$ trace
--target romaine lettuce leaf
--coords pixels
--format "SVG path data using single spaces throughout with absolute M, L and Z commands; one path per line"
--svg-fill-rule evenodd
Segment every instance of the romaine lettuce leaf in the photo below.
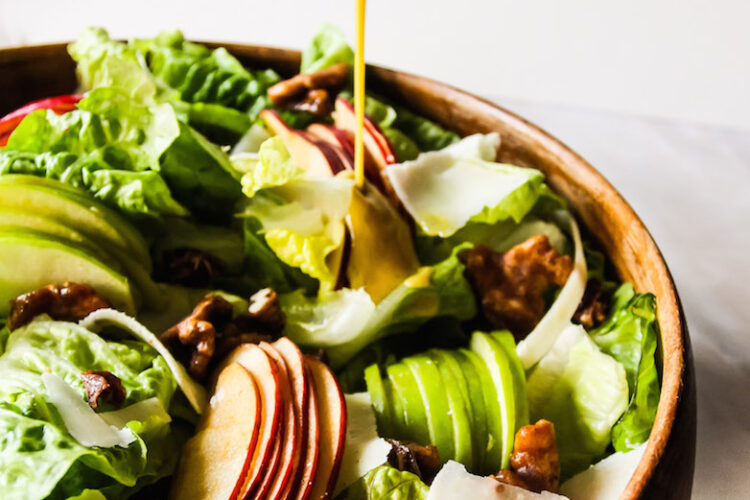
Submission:
M 429 487 L 423 483 L 417 475 L 406 471 L 400 471 L 386 464 L 371 470 L 356 482 L 336 496 L 336 500 L 425 500 L 429 492 Z
M 110 342 L 74 324 L 40 319 L 14 331 L 9 336 L 6 350 L 0 358 L 0 371 L 3 375 L 3 383 L 0 387 L 0 432 L 6 439 L 0 459 L 0 497 L 12 499 L 44 498 L 50 495 L 63 498 L 80 494 L 87 488 L 112 490 L 108 498 L 123 498 L 127 487 L 140 486 L 170 474 L 176 464 L 180 441 L 171 435 L 169 420 L 148 418 L 144 422 L 130 421 L 128 425 L 137 439 L 127 447 L 100 448 L 83 446 L 68 433 L 57 409 L 51 404 L 42 376 L 45 372 L 55 374 L 68 384 L 83 398 L 85 393 L 80 377 L 81 372 L 91 369 L 107 370 L 119 376 L 127 392 L 125 407 L 156 397 L 163 408 L 168 408 L 176 388 L 176 382 L 164 361 L 145 342 Z
M 411 332 L 435 316 L 451 316 L 465 321 L 476 315 L 476 305 L 472 290 L 463 275 L 464 267 L 457 257 L 457 250 L 451 257 L 432 267 L 425 267 L 406 280 L 376 306 L 364 290 L 345 289 L 324 293 L 314 298 L 306 297 L 300 292 L 281 296 L 282 308 L 286 314 L 287 325 L 284 333 L 300 345 L 325 348 L 333 368 L 339 368 L 366 346 L 386 336 Z
M 390 166 L 386 171 L 390 181 L 406 209 L 413 217 L 424 233 L 444 237 L 451 236 L 470 221 L 490 224 L 503 220 L 510 219 L 519 222 L 530 212 L 540 198 L 549 192 L 543 182 L 545 177 L 537 170 L 486 161 L 470 156 L 457 157 L 448 150 L 421 154 L 416 160 Z
M 276 186 L 280 186 L 304 176 L 305 171 L 294 162 L 280 137 L 275 136 L 266 140 L 261 144 L 257 155 L 246 153 L 231 156 L 231 160 L 235 169 L 243 172 L 241 182 L 244 194 L 249 198 L 253 197 L 259 190 Z
M 325 24 L 320 27 L 318 31 L 314 36 L 309 46 L 303 51 L 302 55 L 300 73 L 310 73 L 324 69 L 338 63 L 343 62 L 352 67 L 354 60 L 354 54 L 347 42 L 344 33 L 338 28 L 331 25 Z
M 626 409 L 628 402 L 628 386 L 624 367 L 610 356 L 601 352 L 580 325 L 571 325 L 560 334 L 552 347 L 528 375 L 527 390 L 531 422 L 543 418 L 554 424 L 563 478 L 567 478 L 584 469 L 604 454 L 611 440 L 610 436 L 612 428 Z
M 651 294 L 636 294 L 630 284 L 626 283 L 615 292 L 610 315 L 604 323 L 588 333 L 602 351 L 610 355 L 624 366 L 627 377 L 630 399 L 628 409 L 612 429 L 612 441 L 616 451 L 629 451 L 647 440 L 656 416 L 660 393 L 658 374 L 655 362 L 658 335 L 656 315 L 656 298 Z

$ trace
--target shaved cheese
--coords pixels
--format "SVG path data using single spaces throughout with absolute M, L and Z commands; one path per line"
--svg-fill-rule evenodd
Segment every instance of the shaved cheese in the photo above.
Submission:
M 154 397 L 133 404 L 127 407 L 114 411 L 106 412 L 98 414 L 102 419 L 110 425 L 121 428 L 126 426 L 128 422 L 134 421 L 143 422 L 154 419 L 167 423 L 171 421 L 171 417 L 167 412 L 159 399 Z
M 368 392 L 353 394 L 345 394 L 348 419 L 344 455 L 334 496 L 339 492 L 356 481 L 372 469 L 386 462 L 391 446 L 386 440 L 378 437 L 375 416 Z
M 593 465 L 588 469 L 576 475 L 561 485 L 560 491 L 575 500 L 606 500 L 618 498 L 625 489 L 639 462 L 642 457 L 646 447 L 646 442 L 644 444 L 628 452 L 618 452 Z
M 483 500 L 551 500 L 568 498 L 546 491 L 537 493 L 515 486 L 502 483 L 489 477 L 482 477 L 469 473 L 462 464 L 454 461 L 448 461 L 439 472 L 431 485 L 427 500 L 451 500 L 460 499 Z
M 79 322 L 81 326 L 95 332 L 99 332 L 107 325 L 118 327 L 130 333 L 136 337 L 152 346 L 165 360 L 177 383 L 187 398 L 189 402 L 198 414 L 202 414 L 207 404 L 207 395 L 205 389 L 191 378 L 183 366 L 177 362 L 170 352 L 155 335 L 144 326 L 133 318 L 119 311 L 112 309 L 100 309 L 90 314 Z
M 119 428 L 108 423 L 90 407 L 88 403 L 82 399 L 80 394 L 69 385 L 60 377 L 52 373 L 42 373 L 42 379 L 50 401 L 58 411 L 70 435 L 82 445 L 89 447 L 93 446 L 108 448 L 116 446 L 125 447 L 136 440 L 134 433 L 128 428 L 124 426 Z
M 574 218 L 568 212 L 562 212 L 558 214 L 562 222 L 569 226 L 575 246 L 574 255 L 574 267 L 568 279 L 553 304 L 531 333 L 517 345 L 517 352 L 526 371 L 539 361 L 552 347 L 561 333 L 570 325 L 574 314 L 583 297 L 587 278 L 587 268 L 579 228 Z

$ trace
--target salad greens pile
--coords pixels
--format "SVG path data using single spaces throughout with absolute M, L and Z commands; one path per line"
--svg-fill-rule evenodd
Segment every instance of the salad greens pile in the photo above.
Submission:
M 509 465 L 515 432 L 541 418 L 553 422 L 563 479 L 567 479 L 614 452 L 626 452 L 647 441 L 660 395 L 657 353 L 656 297 L 610 281 L 603 255 L 582 239 L 565 202 L 550 190 L 541 171 L 497 162 L 501 139 L 496 133 L 463 138 L 381 95 L 368 93 L 365 109 L 371 128 L 396 157 L 360 192 L 349 172 L 312 173 L 304 161 L 315 154 L 312 123 L 342 132 L 340 110 L 323 116 L 273 103 L 267 91 L 283 78 L 272 69 L 248 69 L 226 50 L 189 42 L 176 30 L 152 38 L 116 42 L 102 28 L 88 28 L 70 47 L 84 95 L 73 111 L 37 110 L 26 115 L 0 148 L 0 284 L 3 301 L 46 285 L 49 278 L 91 284 L 114 304 L 158 332 L 182 320 L 206 293 L 218 293 L 247 310 L 246 297 L 267 286 L 274 290 L 285 317 L 284 335 L 309 353 L 321 350 L 346 392 L 369 391 L 380 436 L 437 446 L 442 464 L 455 459 L 473 473 L 489 474 Z M 187 375 L 140 324 L 128 327 L 141 339 L 106 337 L 107 330 L 43 316 L 11 332 L 4 303 L 0 309 L 0 491 L 2 498 L 125 498 L 174 472 L 180 449 L 197 417 L 179 389 Z M 487 305 L 467 267 L 466 253 L 481 248 L 500 256 L 535 237 L 543 237 L 555 254 L 570 259 L 572 269 L 564 286 L 550 286 L 543 296 L 546 313 L 526 337 L 490 321 Z M 384 458 L 338 496 L 341 500 L 427 498 L 430 489 L 418 475 L 387 465 Z M 340 30 L 325 25 L 302 55 L 301 74 L 353 63 L 353 53 Z M 86 393 L 79 375 L 89 369 L 116 373 L 128 394 L 122 408 L 80 409 Z M 605 319 L 585 328 L 573 319 L 592 281 L 600 286 Z M 68 415 L 80 410 L 91 426 L 103 429 L 99 440 L 88 441 Z M 28 247 L 35 262 L 24 274 L 16 272 Z M 339 100 L 352 101 L 349 80 L 337 90 Z M 277 129 L 267 120 L 275 112 L 287 128 Z

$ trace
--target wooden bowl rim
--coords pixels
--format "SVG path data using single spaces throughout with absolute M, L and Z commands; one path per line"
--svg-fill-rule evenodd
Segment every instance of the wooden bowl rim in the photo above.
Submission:
M 390 76 L 426 83 L 447 95 L 451 95 L 482 109 L 486 113 L 493 114 L 511 127 L 514 131 L 536 139 L 549 151 L 566 160 L 566 164 L 575 166 L 579 180 L 583 190 L 591 191 L 584 186 L 590 183 L 595 185 L 613 208 L 629 217 L 647 237 L 645 242 L 658 258 L 651 263 L 655 272 L 668 282 L 667 295 L 662 294 L 657 298 L 659 302 L 658 314 L 663 360 L 660 398 L 656 418 L 643 455 L 620 498 L 625 499 L 635 499 L 640 497 L 665 451 L 676 416 L 688 365 L 689 339 L 682 308 L 672 276 L 658 246 L 640 218 L 617 190 L 588 162 L 566 145 L 538 126 L 497 104 L 451 85 L 409 73 L 375 65 L 368 65 L 368 74 L 372 73 L 377 77 Z M 211 47 L 225 47 L 230 53 L 261 54 L 264 59 L 275 60 L 276 64 L 287 66 L 299 60 L 301 51 L 269 46 L 213 41 L 196 41 Z M 67 53 L 66 48 L 70 41 L 0 48 L 0 64 L 29 60 L 47 53 L 57 54 L 61 51 Z

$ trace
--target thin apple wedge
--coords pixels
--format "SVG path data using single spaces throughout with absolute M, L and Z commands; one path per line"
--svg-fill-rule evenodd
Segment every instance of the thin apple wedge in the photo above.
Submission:
M 309 368 L 315 388 L 315 392 L 320 420 L 320 446 L 318 467 L 314 479 L 309 498 L 313 500 L 327 500 L 331 498 L 338 478 L 338 474 L 344 452 L 347 422 L 347 416 L 345 400 L 339 384 L 330 369 L 323 363 L 313 356 L 305 355 L 305 363 Z
M 297 481 L 296 490 L 293 497 L 296 500 L 306 500 L 310 497 L 315 479 L 318 470 L 320 443 L 320 418 L 317 401 L 316 390 L 309 366 L 305 363 L 304 370 L 306 374 L 308 396 L 306 412 L 307 418 L 307 435 L 305 453 L 302 460 L 300 477 Z
M 242 344 L 229 354 L 225 362 L 229 363 L 236 362 L 246 369 L 254 378 L 258 386 L 261 405 L 261 419 L 260 436 L 253 452 L 252 459 L 239 495 L 243 499 L 253 498 L 265 476 L 274 453 L 275 445 L 279 438 L 279 428 L 282 418 L 282 404 L 279 371 L 275 363 L 261 348 L 254 344 Z
M 290 482 L 295 463 L 295 457 L 299 459 L 300 431 L 295 410 L 295 402 L 292 388 L 293 380 L 290 371 L 282 354 L 272 345 L 266 342 L 260 342 L 259 347 L 265 351 L 267 355 L 273 359 L 278 368 L 282 402 L 282 420 L 277 441 L 277 449 L 274 454 L 279 456 L 272 460 L 264 480 L 256 495 L 257 498 L 265 498 L 269 500 L 278 500 L 283 497 L 283 493 Z
M 294 414 L 297 431 L 298 444 L 294 454 L 290 479 L 283 488 L 280 498 L 285 499 L 291 499 L 296 492 L 304 471 L 304 462 L 308 432 L 308 403 L 309 393 L 308 386 L 309 380 L 305 369 L 303 355 L 297 346 L 285 336 L 272 344 L 284 360 L 291 383 L 294 408 Z
M 313 176 L 329 177 L 334 175 L 347 168 L 342 160 L 342 156 L 333 145 L 318 139 L 306 132 L 291 128 L 275 110 L 263 110 L 259 115 L 273 132 L 282 139 L 295 163 Z
M 177 472 L 172 482 L 170 498 L 182 500 L 213 498 L 223 498 L 236 499 L 240 493 L 259 439 L 262 417 L 260 392 L 255 381 L 249 372 L 238 363 L 231 363 L 221 370 L 211 404 L 203 415 L 198 426 L 198 432 L 184 445 Z
M 310 135 L 329 144 L 333 145 L 341 158 L 347 169 L 354 169 L 354 141 L 351 133 L 330 125 L 319 123 L 315 123 L 308 126 L 307 131 Z

